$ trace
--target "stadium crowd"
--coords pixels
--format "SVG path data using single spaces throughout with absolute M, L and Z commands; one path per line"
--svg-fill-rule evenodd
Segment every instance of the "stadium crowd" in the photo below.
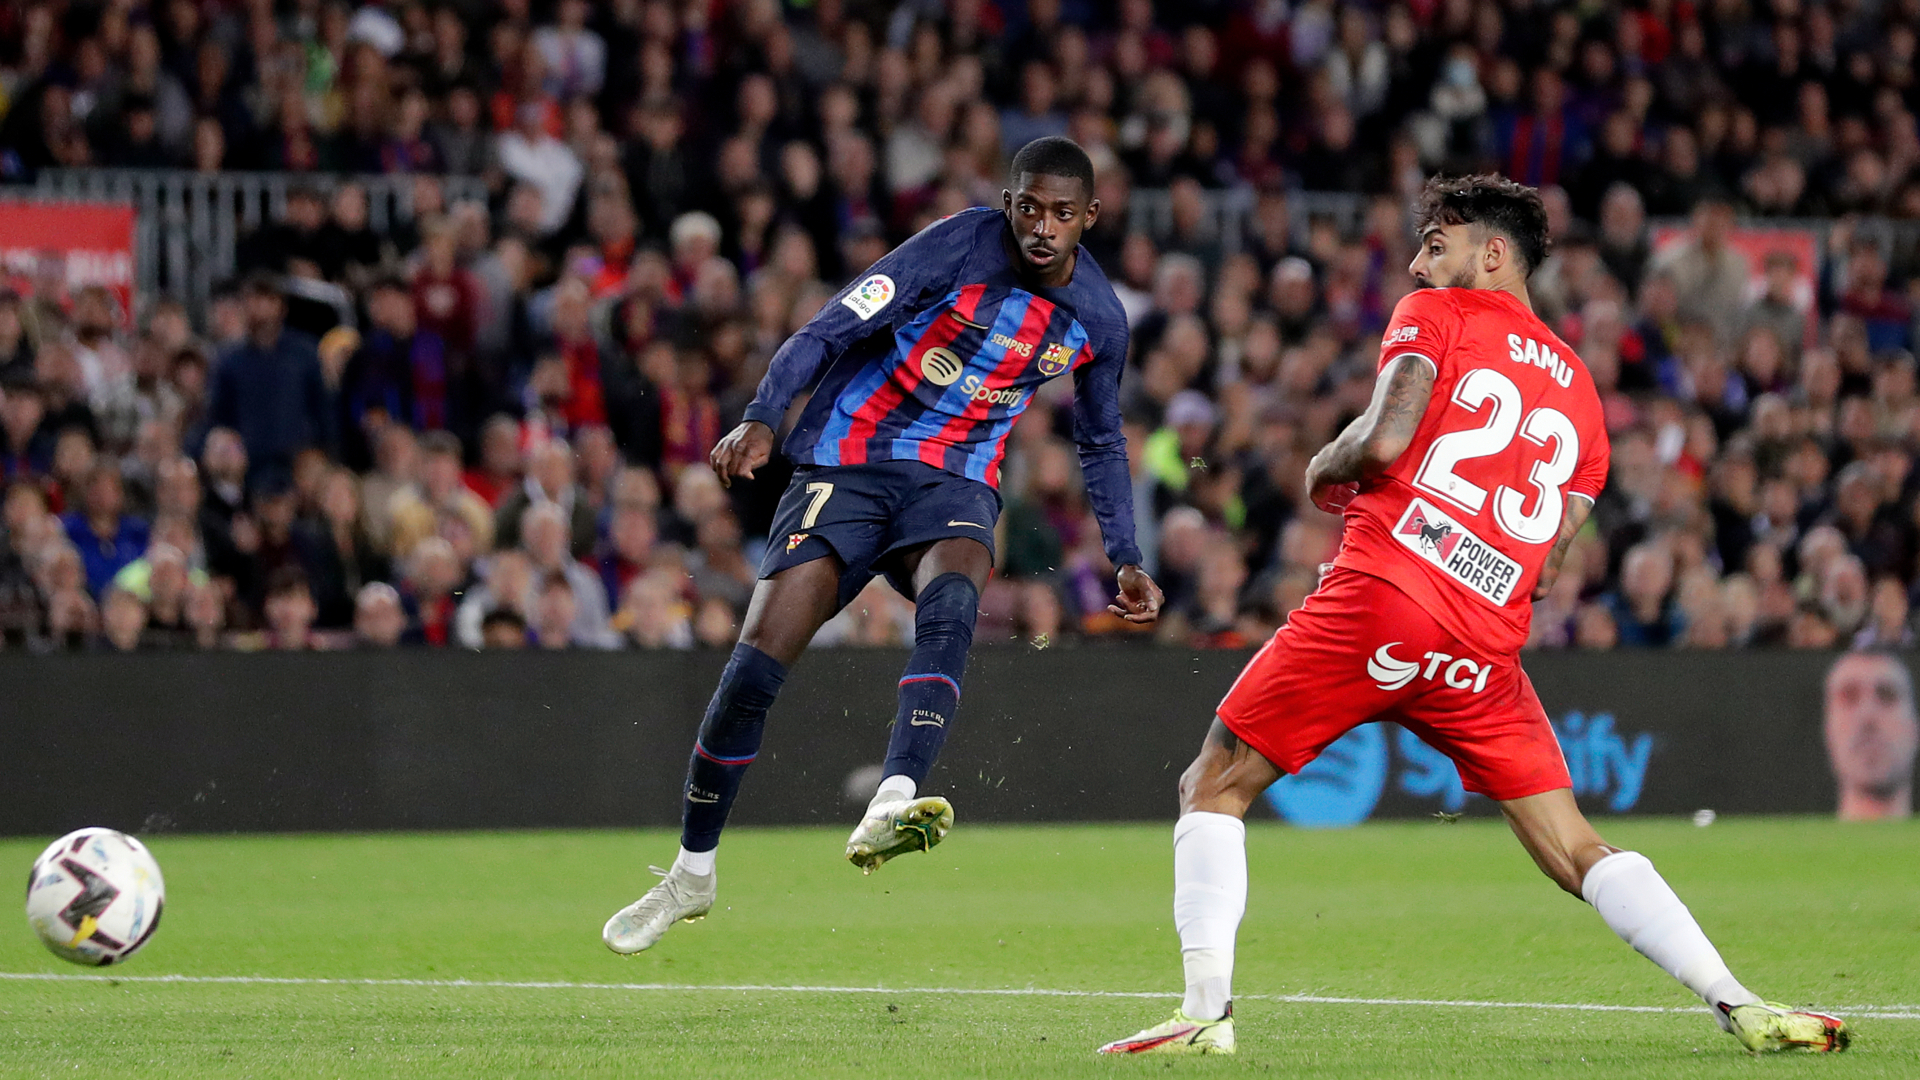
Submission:
M 1484 0 L 1334 4 L 1331 0 L 945 0 L 738 0 L 398 0 L 354 6 L 336 0 L 2 1 L 0 15 L 0 180 L 28 182 L 42 169 L 98 166 L 313 173 L 240 249 L 241 275 L 201 312 L 156 295 L 121 313 L 108 290 L 15 271 L 0 298 L 0 455 L 7 481 L 0 560 L 0 639 L 6 648 L 725 647 L 736 633 L 785 468 L 724 490 L 704 464 L 782 340 L 887 248 L 937 216 L 1000 200 L 1006 161 L 1027 139 L 1068 133 L 1094 154 L 1104 213 L 1086 243 L 1115 281 L 1134 331 L 1126 404 L 1141 544 L 1169 602 L 1155 640 L 1205 647 L 1256 643 L 1300 603 L 1338 543 L 1339 524 L 1302 500 L 1304 462 L 1366 400 L 1385 317 L 1409 287 L 1406 205 L 1430 172 L 1496 169 L 1544 189 L 1558 247 L 1532 283 L 1535 303 L 1589 366 L 1605 397 L 1615 450 L 1610 487 L 1535 622 L 1536 647 L 1908 644 L 1920 541 L 1920 397 L 1913 354 L 1920 253 L 1857 225 L 1855 214 L 1920 217 L 1919 0 L 1645 0 L 1632 6 Z M 1132 632 L 1104 612 L 1112 581 L 1066 439 L 1069 380 L 1056 380 L 1016 428 L 1005 474 L 1001 569 L 984 598 L 980 639 L 1049 644 Z M 911 608 L 877 584 L 823 632 L 823 640 L 887 645 L 911 640 Z M 1829 216 L 1809 260 L 1781 252 L 1752 267 L 1731 237 L 1743 218 Z M 410 174 L 413 216 L 376 233 L 363 186 L 331 174 Z M 1364 196 L 1348 221 L 1301 211 L 1300 190 Z M 1238 241 L 1206 210 L 1226 192 L 1252 207 Z M 319 280 L 352 298 L 353 328 L 307 299 Z M 440 175 L 483 178 L 489 201 L 448 204 Z M 1678 241 L 1655 252 L 1649 220 L 1688 218 Z M 1167 213 L 1130 214 L 1153 191 Z

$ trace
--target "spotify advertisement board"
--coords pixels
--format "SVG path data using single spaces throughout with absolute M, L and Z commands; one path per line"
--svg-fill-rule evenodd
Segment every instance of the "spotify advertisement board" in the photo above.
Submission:
M 0 787 L 0 831 L 51 835 L 95 823 L 136 832 L 677 825 L 688 750 L 726 656 L 718 652 L 532 654 L 419 651 L 317 654 L 0 655 L 10 706 L 0 739 L 9 781 Z M 1910 806 L 1916 739 L 1909 658 L 1811 652 L 1529 654 L 1524 661 L 1558 736 L 1580 803 L 1590 814 L 1835 813 L 1856 817 L 1900 815 Z M 954 731 L 927 787 L 951 797 L 964 821 L 1168 820 L 1177 814 L 1176 785 L 1247 654 L 1131 647 L 1002 645 L 976 649 Z M 733 816 L 740 825 L 848 824 L 871 792 L 886 745 L 904 651 L 845 648 L 811 652 L 789 677 Z M 1365 724 L 1334 744 L 1318 761 L 1273 787 L 1253 817 L 1334 828 L 1373 819 L 1498 814 L 1491 802 L 1465 793 L 1449 760 L 1394 724 Z

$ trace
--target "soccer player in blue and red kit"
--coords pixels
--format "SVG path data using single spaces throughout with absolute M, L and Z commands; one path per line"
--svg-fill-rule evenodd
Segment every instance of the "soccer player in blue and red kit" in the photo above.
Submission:
M 1008 433 L 1043 382 L 1073 372 L 1073 427 L 1088 491 L 1119 586 L 1112 612 L 1139 624 L 1156 620 L 1163 595 L 1139 565 L 1118 388 L 1129 339 L 1123 310 L 1102 271 L 1078 241 L 1099 217 L 1092 166 L 1085 152 L 1068 138 L 1048 137 L 1029 143 L 1013 159 L 1003 209 L 974 208 L 935 222 L 876 263 L 781 347 L 740 424 L 715 447 L 710 462 L 725 484 L 767 463 L 776 429 L 799 392 L 815 387 L 783 449 L 799 468 L 781 501 L 742 633 L 704 717 L 690 760 L 680 853 L 660 884 L 608 920 L 602 938 L 615 953 L 648 949 L 676 921 L 700 918 L 714 905 L 716 845 L 744 773 L 757 754 L 766 717 L 790 668 L 820 627 L 880 574 L 916 605 L 915 647 L 902 677 L 883 781 L 846 847 L 847 858 L 868 873 L 895 855 L 930 848 L 950 830 L 954 811 L 946 799 L 919 793 L 956 713 L 980 595 L 992 566 L 1000 468 Z

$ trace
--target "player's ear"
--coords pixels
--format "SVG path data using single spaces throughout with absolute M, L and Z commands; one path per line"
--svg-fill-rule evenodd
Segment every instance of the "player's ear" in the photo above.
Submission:
M 1093 227 L 1097 221 L 1101 205 L 1099 200 L 1096 198 L 1089 201 L 1083 216 L 1084 223 L 1083 229 Z
M 1013 207 L 1013 194 L 1010 189 L 1003 189 L 1003 207 L 1006 213 L 1011 214 Z
M 1509 246 L 1507 238 L 1497 233 L 1490 235 L 1483 251 L 1483 269 L 1490 274 L 1497 271 L 1508 262 Z

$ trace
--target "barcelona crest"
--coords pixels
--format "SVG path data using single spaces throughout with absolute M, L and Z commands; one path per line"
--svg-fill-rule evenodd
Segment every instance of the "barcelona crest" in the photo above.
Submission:
M 1055 343 L 1048 346 L 1042 353 L 1038 362 L 1038 369 L 1041 374 L 1049 378 L 1061 374 L 1070 366 L 1074 351 L 1064 344 Z

